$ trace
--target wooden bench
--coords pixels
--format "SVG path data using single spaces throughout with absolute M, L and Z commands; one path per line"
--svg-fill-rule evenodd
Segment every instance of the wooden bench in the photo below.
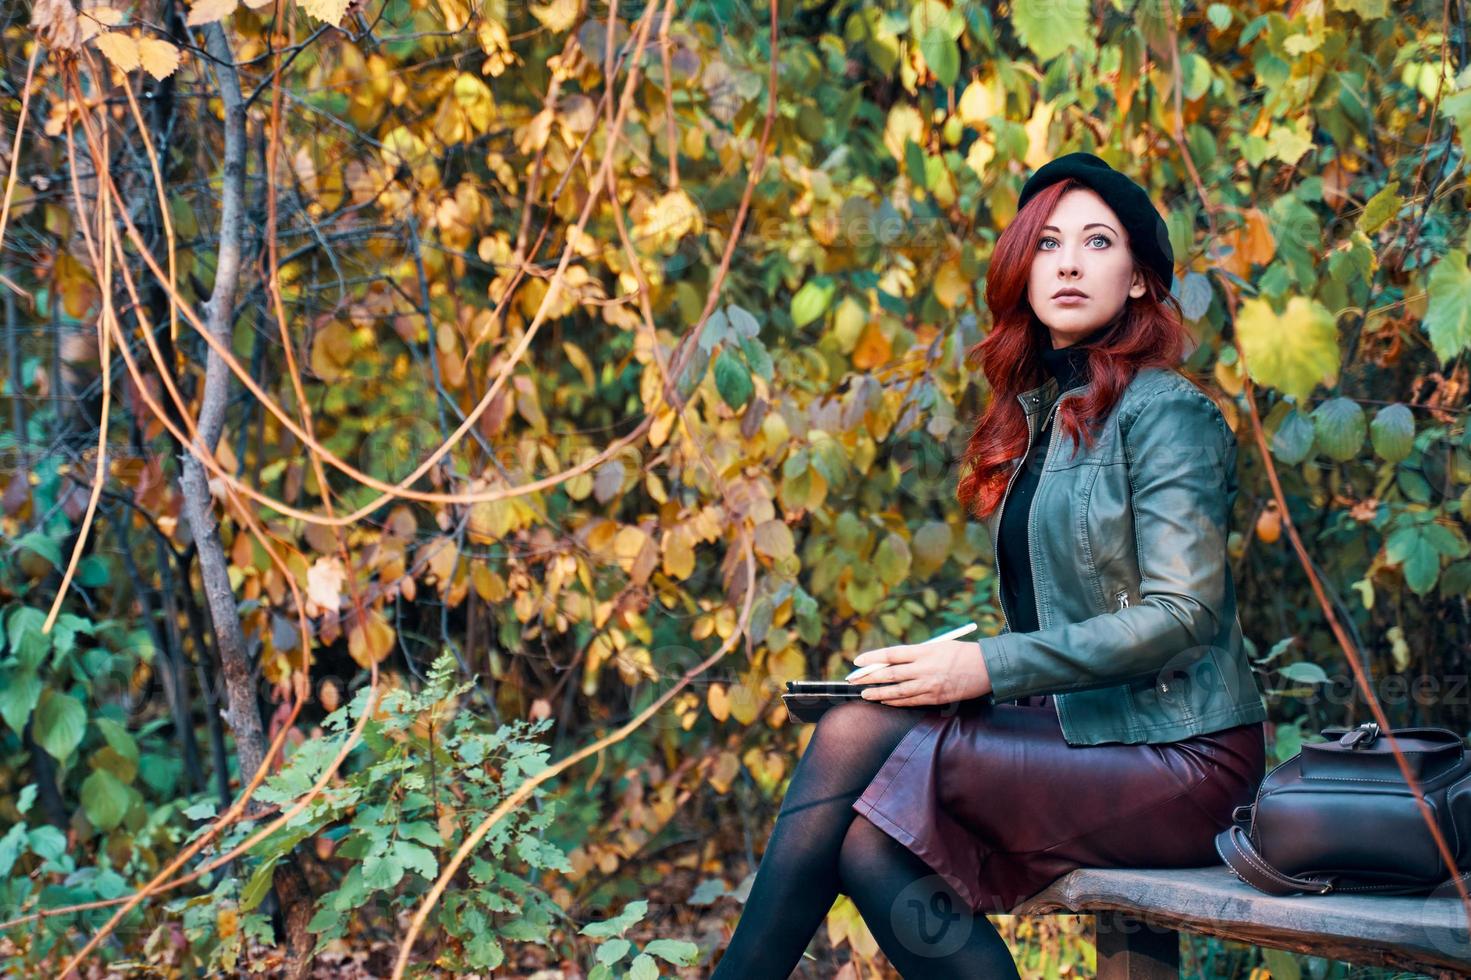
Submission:
M 1275 897 L 1267 895 L 1236 879 L 1225 865 L 1204 868 L 1154 870 L 1076 869 L 1012 910 L 1012 914 L 1094 913 L 1098 918 L 1098 980 L 1159 980 L 1179 977 L 1179 932 L 1185 931 L 1363 965 L 1405 969 L 1439 978 L 1471 976 L 1471 939 L 1464 910 L 1453 888 L 1447 895 L 1401 897 L 1341 895 Z

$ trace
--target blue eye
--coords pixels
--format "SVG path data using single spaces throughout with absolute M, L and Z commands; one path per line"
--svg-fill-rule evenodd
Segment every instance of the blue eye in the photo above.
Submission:
M 1089 238 L 1088 241 L 1103 240 L 1105 247 L 1111 244 L 1110 239 L 1105 235 L 1101 233 L 1097 233 Z M 1051 236 L 1043 236 L 1039 241 L 1038 245 L 1040 249 L 1041 244 L 1049 241 L 1056 242 L 1057 240 Z

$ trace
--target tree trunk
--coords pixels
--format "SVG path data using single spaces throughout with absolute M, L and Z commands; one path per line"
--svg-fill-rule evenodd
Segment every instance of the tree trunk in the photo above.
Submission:
M 181 458 L 184 511 L 196 545 L 205 596 L 215 634 L 226 691 L 225 718 L 234 734 L 242 787 L 263 763 L 267 745 L 257 704 L 250 656 L 228 574 L 228 561 L 218 531 L 206 470 L 191 451 Z M 218 82 L 224 119 L 223 179 L 216 275 L 206 307 L 206 327 L 214 338 L 227 345 L 231 340 L 235 302 L 242 265 L 246 155 L 244 103 L 230 45 L 219 22 L 205 26 L 206 41 Z M 304 977 L 310 967 L 314 939 L 305 927 L 313 915 L 311 892 L 298 866 L 290 858 L 277 865 L 273 887 L 282 913 L 289 949 L 288 976 Z M 209 350 L 199 413 L 199 441 L 213 453 L 222 432 L 229 400 L 230 373 L 222 357 Z

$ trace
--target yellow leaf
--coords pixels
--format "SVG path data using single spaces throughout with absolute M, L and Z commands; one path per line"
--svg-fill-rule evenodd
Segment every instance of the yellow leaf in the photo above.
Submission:
M 729 714 L 729 699 L 724 685 L 716 683 L 710 686 L 707 695 L 707 706 L 712 717 L 721 722 L 725 721 Z
M 455 100 L 471 124 L 477 131 L 484 133 L 489 127 L 495 111 L 495 103 L 490 89 L 481 80 L 470 74 L 462 72 L 456 77 L 453 90 Z
M 419 561 L 427 561 L 427 570 L 436 577 L 442 592 L 449 583 L 458 558 L 458 547 L 453 538 L 446 536 L 439 536 L 425 543 L 418 556 Z
M 354 660 L 365 669 L 387 657 L 388 653 L 392 650 L 396 636 L 393 628 L 376 608 L 369 608 L 366 612 L 365 622 L 356 623 L 349 633 L 349 653 Z
M 634 232 L 637 238 L 653 247 L 661 247 L 680 240 L 684 235 L 690 233 L 699 234 L 704 228 L 703 216 L 698 206 L 682 188 L 664 194 L 645 211 L 635 226 Z
M 969 284 L 961 271 L 959 259 L 952 257 L 942 264 L 934 278 L 933 289 L 936 297 L 944 307 L 953 309 L 962 305 L 967 300 Z
M 350 330 L 342 323 L 333 321 L 317 332 L 313 340 L 311 356 L 311 370 L 325 381 L 331 382 L 336 380 L 344 374 L 351 361 L 353 350 Z
M 806 665 L 805 658 L 801 650 L 796 647 L 789 646 L 785 649 L 770 655 L 768 659 L 768 671 L 772 679 L 781 683 L 802 678 L 806 672 Z
M 114 32 L 105 32 L 95 37 L 95 43 L 109 61 L 122 72 L 130 72 L 139 66 L 139 51 L 137 41 L 128 35 Z
M 77 15 L 77 26 L 81 41 L 89 40 L 103 32 L 108 28 L 116 26 L 123 20 L 121 11 L 108 7 L 95 7 L 79 11 Z
M 687 579 L 693 572 L 695 565 L 695 557 L 687 528 L 680 526 L 668 530 L 663 537 L 663 570 L 665 574 L 680 580 Z
M 714 766 L 707 778 L 710 783 L 718 792 L 723 794 L 728 791 L 735 778 L 739 774 L 740 760 L 734 753 L 726 751 L 720 754 L 717 758 Z
M 998 98 L 991 84 L 974 79 L 962 93 L 958 105 L 958 115 L 964 124 L 973 128 L 980 128 L 988 117 L 1004 113 L 1004 102 Z
M 334 26 L 338 25 L 344 16 L 349 0 L 301 0 L 300 6 L 310 15 L 324 22 Z
M 234 12 L 238 4 L 238 0 L 199 0 L 190 7 L 186 22 L 187 26 L 198 26 L 218 21 Z
M 157 80 L 161 80 L 172 74 L 179 67 L 180 57 L 177 48 L 168 42 L 156 38 L 144 37 L 138 41 L 139 56 L 142 67 Z
M 546 27 L 555 33 L 568 29 L 576 20 L 581 8 L 581 0 L 553 0 L 553 2 L 543 5 L 534 3 L 530 5 L 531 13 Z
M 1266 299 L 1251 298 L 1242 303 L 1236 318 L 1235 331 L 1238 345 L 1245 357 L 1247 373 L 1258 383 L 1268 385 L 1293 396 L 1300 402 L 1305 401 L 1319 383 L 1332 386 L 1339 374 L 1340 356 L 1335 315 L 1316 300 L 1295 295 L 1288 302 L 1282 315 L 1278 316 Z
M 923 115 L 913 106 L 901 102 L 895 104 L 888 113 L 883 141 L 890 154 L 897 160 L 903 160 L 906 140 L 911 139 L 923 147 L 925 126 Z

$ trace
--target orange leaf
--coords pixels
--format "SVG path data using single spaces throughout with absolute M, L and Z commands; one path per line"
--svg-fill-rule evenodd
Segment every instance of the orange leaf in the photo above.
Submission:
M 393 628 L 376 608 L 369 608 L 363 621 L 359 621 L 349 632 L 349 653 L 358 664 L 366 669 L 386 658 L 394 645 L 396 634 Z

